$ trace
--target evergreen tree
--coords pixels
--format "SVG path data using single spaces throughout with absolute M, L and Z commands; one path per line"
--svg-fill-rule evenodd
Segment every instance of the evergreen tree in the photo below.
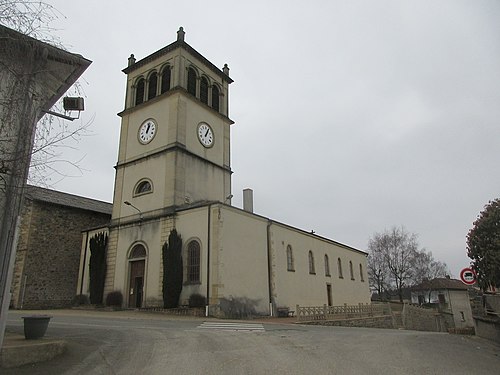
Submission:
M 90 238 L 90 251 L 91 255 L 90 260 L 90 304 L 101 304 L 103 301 L 104 284 L 106 272 L 106 254 L 108 238 L 107 233 L 101 232 Z
M 182 241 L 181 236 L 177 233 L 176 229 L 172 229 L 167 242 L 166 241 L 162 248 L 163 270 L 163 296 L 164 308 L 173 308 L 178 307 L 180 294 L 182 290 L 183 274 L 182 251 Z

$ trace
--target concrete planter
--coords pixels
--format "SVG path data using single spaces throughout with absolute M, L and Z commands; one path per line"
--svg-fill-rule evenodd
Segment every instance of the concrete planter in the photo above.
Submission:
M 45 315 L 33 315 L 31 316 L 27 316 L 23 317 L 24 321 L 24 333 L 26 339 L 37 339 L 41 338 L 45 335 L 51 316 Z

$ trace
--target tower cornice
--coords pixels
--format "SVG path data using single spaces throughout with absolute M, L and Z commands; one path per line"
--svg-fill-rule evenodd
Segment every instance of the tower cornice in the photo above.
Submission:
M 226 74 L 222 70 L 217 67 L 206 58 L 187 43 L 183 40 L 176 40 L 176 41 L 151 54 L 140 60 L 130 65 L 121 71 L 128 74 L 153 61 L 163 56 L 176 49 L 181 48 L 188 52 L 199 60 L 222 79 L 230 84 L 234 81 Z

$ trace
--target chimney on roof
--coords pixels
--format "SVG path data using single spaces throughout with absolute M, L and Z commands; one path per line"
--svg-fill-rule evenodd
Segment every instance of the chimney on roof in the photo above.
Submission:
M 177 41 L 184 41 L 185 37 L 185 33 L 183 29 L 183 26 L 182 28 L 181 26 L 177 32 Z
M 243 210 L 244 210 L 248 212 L 253 213 L 253 190 L 249 188 L 243 190 Z

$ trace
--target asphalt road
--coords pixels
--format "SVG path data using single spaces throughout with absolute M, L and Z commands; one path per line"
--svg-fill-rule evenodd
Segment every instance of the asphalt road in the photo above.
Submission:
M 60 357 L 44 363 L 12 369 L 3 370 L 2 374 L 215 374 L 384 374 L 500 374 L 500 346 L 476 337 L 413 331 L 355 328 L 311 326 L 269 323 L 265 321 L 232 322 L 192 318 L 177 318 L 154 314 L 131 312 L 44 311 L 53 316 L 46 336 L 64 338 L 68 343 L 68 351 Z M 7 331 L 22 333 L 22 318 L 27 312 L 11 311 L 8 318 Z

